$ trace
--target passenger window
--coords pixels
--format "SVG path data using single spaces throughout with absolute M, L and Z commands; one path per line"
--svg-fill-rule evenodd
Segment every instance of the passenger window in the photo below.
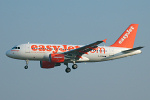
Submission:
M 17 48 L 20 49 L 20 47 Z

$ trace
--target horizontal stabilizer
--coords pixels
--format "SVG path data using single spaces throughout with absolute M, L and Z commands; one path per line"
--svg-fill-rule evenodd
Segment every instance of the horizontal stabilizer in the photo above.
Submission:
M 137 47 L 135 48 L 129 49 L 115 54 L 105 58 L 102 60 L 109 60 L 118 58 L 125 57 L 125 55 L 128 56 L 130 56 L 130 54 L 133 55 L 132 53 L 133 51 L 134 55 L 137 54 L 141 53 L 141 51 L 137 51 L 142 48 L 144 47 Z
M 133 48 L 128 50 L 122 51 L 122 53 L 128 53 L 132 52 L 136 50 L 138 50 L 144 47 L 135 47 L 137 48 Z

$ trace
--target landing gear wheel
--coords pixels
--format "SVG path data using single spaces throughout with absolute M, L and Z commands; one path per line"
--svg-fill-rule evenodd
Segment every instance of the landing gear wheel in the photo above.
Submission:
M 26 69 L 28 69 L 28 66 L 23 67 Z
M 73 64 L 72 67 L 74 69 L 76 69 L 78 67 L 77 64 Z
M 65 72 L 66 70 L 66 73 L 68 73 L 72 70 L 69 68 L 70 67 L 66 68 Z
M 26 66 L 23 68 L 28 69 L 28 64 L 29 60 L 25 60 L 26 62 Z

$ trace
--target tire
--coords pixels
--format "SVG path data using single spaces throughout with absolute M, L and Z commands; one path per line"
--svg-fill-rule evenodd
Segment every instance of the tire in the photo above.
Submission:
M 66 70 L 66 73 L 68 73 L 72 70 L 70 68 L 66 68 L 65 72 Z
M 23 67 L 26 69 L 28 69 L 28 66 Z
M 78 65 L 77 67 L 77 64 L 73 64 L 72 67 L 73 69 L 77 69 Z

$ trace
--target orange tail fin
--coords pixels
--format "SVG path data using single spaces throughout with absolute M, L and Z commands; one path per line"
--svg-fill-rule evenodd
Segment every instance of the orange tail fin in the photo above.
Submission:
M 138 27 L 138 24 L 131 24 L 124 32 L 113 45 L 110 46 L 113 47 L 118 47 L 129 48 L 133 48 L 134 42 L 136 35 Z

